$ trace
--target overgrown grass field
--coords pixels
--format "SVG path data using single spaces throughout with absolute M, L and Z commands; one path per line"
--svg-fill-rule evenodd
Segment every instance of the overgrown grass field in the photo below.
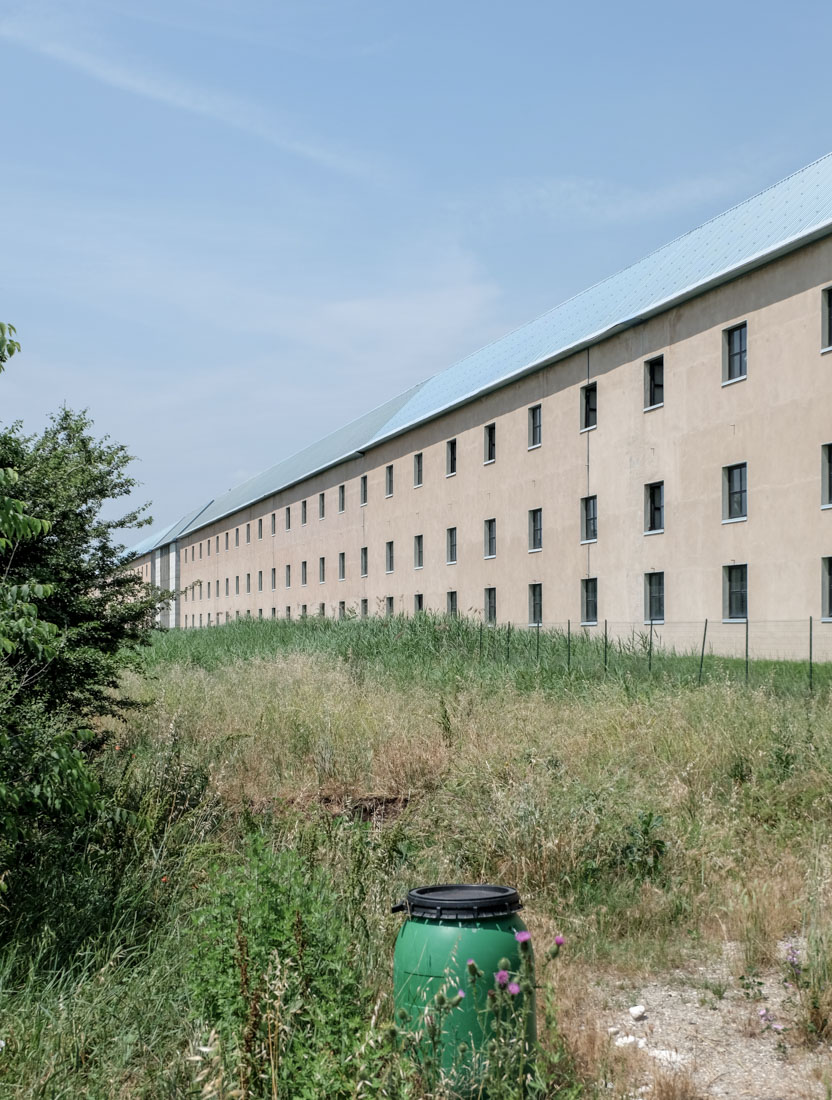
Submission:
M 479 629 L 473 622 L 425 619 L 237 623 L 217 629 L 160 634 L 145 656 L 143 672 L 125 675 L 122 692 L 136 704 L 123 722 L 103 722 L 97 767 L 110 795 L 111 812 L 64 840 L 58 871 L 46 856 L 19 870 L 12 898 L 25 889 L 43 903 L 5 914 L 7 931 L 0 969 L 0 1097 L 428 1097 L 425 1073 L 392 1031 L 391 960 L 399 920 L 389 909 L 411 886 L 446 881 L 495 881 L 518 887 L 540 962 L 543 1049 L 526 1096 L 593 1096 L 599 1083 L 561 1000 L 573 964 L 647 973 L 705 958 L 728 940 L 738 944 L 744 974 L 773 962 L 779 939 L 799 936 L 803 953 L 794 1032 L 806 1043 L 827 1036 L 832 1028 L 829 827 L 832 816 L 832 707 L 828 666 L 816 666 L 812 693 L 803 665 L 756 665 L 746 686 L 742 664 L 708 656 L 700 683 L 699 657 L 646 652 L 641 638 L 604 654 L 596 640 Z M 557 933 L 567 940 L 561 957 L 548 968 L 542 960 Z M 494 1081 L 489 1096 L 516 1096 L 509 1083 Z

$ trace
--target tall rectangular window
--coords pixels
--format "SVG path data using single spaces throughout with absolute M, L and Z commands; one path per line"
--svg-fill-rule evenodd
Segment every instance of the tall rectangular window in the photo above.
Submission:
M 307 561 L 301 561 L 301 585 L 303 586 L 307 585 Z
M 325 518 L 325 492 L 320 492 L 318 496 L 318 509 L 319 519 Z
M 368 548 L 365 546 L 360 548 L 360 577 L 367 577 L 368 573 Z
M 423 483 L 423 452 L 419 452 L 414 454 L 413 465 L 413 481 L 414 487 L 420 487 Z
M 307 616 L 307 604 L 301 604 L 300 612 L 301 618 L 305 619 Z
M 285 609 L 285 618 L 287 619 L 291 619 L 291 606 L 286 604 Z
M 240 580 L 239 575 L 235 575 L 235 595 L 240 595 Z
M 658 356 L 646 361 L 644 368 L 644 405 L 645 411 L 661 406 L 664 402 L 664 365 L 663 356 Z
M 251 593 L 251 574 L 246 572 L 246 593 Z
M 211 583 L 210 579 L 207 583 L 207 598 L 210 599 L 211 597 Z
M 225 579 L 225 592 L 226 598 L 230 593 L 230 582 L 227 576 Z
M 306 526 L 307 520 L 307 500 L 305 499 L 301 501 L 301 524 Z
M 581 387 L 581 420 L 580 422 L 581 430 L 587 430 L 597 426 L 597 383 L 591 383 Z
M 227 552 L 228 551 L 229 547 L 229 532 L 225 532 L 224 544 L 224 548 Z
M 360 602 L 360 614 L 361 618 L 368 618 L 368 598 L 362 598 Z
M 489 463 L 494 462 L 496 458 L 496 424 L 492 423 L 485 426 L 484 431 L 484 462 Z
M 449 616 L 456 617 L 458 613 L 458 608 L 457 593 L 454 589 L 447 592 L 446 601 L 446 611 Z
M 271 525 L 270 532 L 273 537 L 276 533 L 276 513 L 271 513 L 270 523 Z
M 451 527 L 446 529 L 446 563 L 451 564 L 456 563 L 457 559 L 457 527 Z
M 747 518 L 747 463 L 742 463 L 723 468 L 723 522 Z
M 484 589 L 484 619 L 487 624 L 492 624 L 496 623 L 496 587 L 489 587 Z
M 251 541 L 251 524 L 246 522 L 246 542 L 248 545 Z
M 394 545 L 393 541 L 388 541 L 386 544 L 385 559 L 385 567 L 387 573 L 392 573 L 394 570 Z
M 273 592 L 276 588 L 276 575 L 277 571 L 275 567 L 272 567 L 271 572 L 271 589 Z
M 211 541 L 210 537 L 206 540 L 206 544 L 207 556 L 211 556 Z
M 421 613 L 424 609 L 424 597 L 422 593 L 417 593 L 414 597 L 414 613 Z
M 344 580 L 346 575 L 345 564 L 345 552 L 339 552 L 338 559 L 338 580 Z
M 338 608 L 338 616 L 339 620 L 343 620 L 346 616 L 346 608 L 345 601 L 339 601 Z
M 395 608 L 394 605 L 394 596 L 386 596 L 385 610 L 387 617 L 393 617 Z
M 452 439 L 447 441 L 446 446 L 446 476 L 451 476 L 457 473 L 457 439 Z
M 423 534 L 414 535 L 414 568 L 421 569 L 424 563 L 423 552 Z
M 821 449 L 821 507 L 827 507 L 832 506 L 832 444 L 824 444 Z
M 536 551 L 542 549 L 542 508 L 531 509 L 528 514 L 529 532 L 529 551 Z
M 664 482 L 657 482 L 645 485 L 645 533 L 657 533 L 664 531 Z
M 258 540 L 262 540 L 263 536 L 263 522 L 262 518 L 258 518 Z
M 324 602 L 319 603 L 318 611 L 319 617 L 324 618 L 326 614 L 326 606 Z
M 285 586 L 287 589 L 291 587 L 291 564 L 286 564 L 285 569 Z
M 326 578 L 326 572 L 325 557 L 319 557 L 319 583 L 324 583 Z
M 743 323 L 723 331 L 723 384 L 747 377 L 747 324 Z
M 239 547 L 239 527 L 238 527 L 236 528 L 235 529 L 235 547 Z
M 368 500 L 368 487 L 367 474 L 361 476 L 360 481 L 360 505 L 366 505 Z
M 200 540 L 199 547 L 199 558 L 201 561 L 202 557 L 203 551 L 202 545 L 202 543 Z
M 747 620 L 748 605 L 747 564 L 737 564 L 723 567 L 723 618 L 730 620 Z
M 215 548 L 216 553 L 218 554 L 220 549 L 220 537 L 217 533 L 216 537 Z
M 654 572 L 645 574 L 645 621 L 654 623 L 664 621 L 664 572 Z
M 581 542 L 585 543 L 597 541 L 597 496 L 593 495 L 582 498 L 581 503 Z
M 262 570 L 259 570 L 258 573 L 257 592 L 262 592 L 263 588 L 263 574 Z
M 496 519 L 492 518 L 484 521 L 484 557 L 491 558 L 496 556 Z
M 291 529 L 291 506 L 285 506 L 285 530 L 288 531 Z
M 832 288 L 825 288 L 822 293 L 822 348 L 826 349 L 832 346 Z
M 339 513 L 343 513 L 345 510 L 345 484 L 338 485 L 338 509 Z
M 394 488 L 394 477 L 393 464 L 388 464 L 385 469 L 385 496 L 390 498 L 393 494 Z
M 832 558 L 828 557 L 822 557 L 822 617 L 827 620 L 832 619 Z
M 542 624 L 543 619 L 542 588 L 542 583 L 533 583 L 529 585 L 528 593 L 529 599 L 529 621 L 530 625 L 537 625 Z
M 590 625 L 596 624 L 598 620 L 597 601 L 597 578 L 586 578 L 581 581 L 581 620 L 582 624 Z
M 538 404 L 528 408 L 528 448 L 530 449 L 541 446 L 542 436 L 542 406 Z

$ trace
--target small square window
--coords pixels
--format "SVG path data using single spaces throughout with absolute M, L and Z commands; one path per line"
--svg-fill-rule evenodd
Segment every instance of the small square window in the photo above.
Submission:
M 251 524 L 246 522 L 246 542 L 248 545 L 251 541 Z
M 360 577 L 367 577 L 368 573 L 368 548 L 365 546 L 360 548 Z
M 339 513 L 343 513 L 345 510 L 345 484 L 338 485 L 338 509 Z
M 542 436 L 542 406 L 538 404 L 528 409 L 528 449 L 541 446 Z
M 446 442 L 446 476 L 451 476 L 457 473 L 457 443 L 456 439 L 452 439 Z
M 446 564 L 454 564 L 457 560 L 457 527 L 451 527 L 446 529 Z
M 747 463 L 742 463 L 723 468 L 723 523 L 747 518 Z
M 368 498 L 368 489 L 367 474 L 361 476 L 360 481 L 360 503 L 362 506 L 367 504 Z
M 386 572 L 391 574 L 394 570 L 394 545 L 393 541 L 386 542 L 385 561 Z
M 747 324 L 743 323 L 723 331 L 723 384 L 745 378 L 747 373 Z
M 582 498 L 581 503 L 581 542 L 585 543 L 597 541 L 597 496 L 593 495 Z
M 258 540 L 262 540 L 263 536 L 263 522 L 262 518 L 258 518 Z
M 448 616 L 456 617 L 458 613 L 458 608 L 457 593 L 454 589 L 447 592 L 446 601 L 446 608 Z
M 424 561 L 423 554 L 423 534 L 414 535 L 414 568 L 419 569 L 423 568 Z
M 664 572 L 654 572 L 645 574 L 645 622 L 664 622 Z
M 821 458 L 821 503 L 822 507 L 832 506 L 832 444 L 824 444 L 821 449 L 822 453 Z
M 529 625 L 541 625 L 543 620 L 542 587 L 542 583 L 531 583 L 528 590 L 529 596 Z
M 394 477 L 393 464 L 386 465 L 385 474 L 385 496 L 390 498 L 393 494 L 394 488 Z
M 291 506 L 285 506 L 285 530 L 288 531 L 291 529 Z
M 318 511 L 319 519 L 325 519 L 325 492 L 320 492 L 318 496 Z
M 664 482 L 657 482 L 645 485 L 645 533 L 658 533 L 664 531 Z
M 419 452 L 414 454 L 413 467 L 413 481 L 414 487 L 420 487 L 423 483 L 423 452 Z
M 301 525 L 307 525 L 307 500 L 305 499 L 301 501 Z
M 580 424 L 581 430 L 588 430 L 597 426 L 597 383 L 591 383 L 581 387 L 581 415 Z
M 597 578 L 586 578 L 581 581 L 581 624 L 590 625 L 596 624 L 598 620 L 597 605 Z
M 387 617 L 393 617 L 395 609 L 394 604 L 394 596 L 386 596 L 385 611 Z
M 731 565 L 723 567 L 723 618 L 727 620 L 746 620 L 748 609 L 747 564 Z
M 360 614 L 361 618 L 368 618 L 368 602 L 367 598 L 362 598 L 360 602 Z
M 644 369 L 644 405 L 645 411 L 659 407 L 664 403 L 663 381 L 664 377 L 664 363 L 663 356 L 657 356 L 645 362 Z
M 491 463 L 495 461 L 496 457 L 496 424 L 492 423 L 485 426 L 484 431 L 484 463 Z
M 492 558 L 496 556 L 496 518 L 484 520 L 484 557 L 488 558 Z
M 338 579 L 342 581 L 345 579 L 346 572 L 345 571 L 345 552 L 340 552 L 338 556 Z
M 542 508 L 531 509 L 528 514 L 529 532 L 529 551 L 542 549 Z
M 823 290 L 822 295 L 822 348 L 826 349 L 832 346 L 832 287 Z
M 326 577 L 326 566 L 325 557 L 319 557 L 319 583 L 325 583 Z
M 496 587 L 489 587 L 484 589 L 484 619 L 486 623 L 492 625 L 496 623 Z
M 422 593 L 417 593 L 414 597 L 414 613 L 421 613 L 424 609 L 424 598 Z

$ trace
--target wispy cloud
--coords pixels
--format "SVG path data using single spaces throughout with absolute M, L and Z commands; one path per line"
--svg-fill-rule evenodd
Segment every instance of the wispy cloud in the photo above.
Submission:
M 378 181 L 386 174 L 381 165 L 357 158 L 318 142 L 295 136 L 288 124 L 278 125 L 271 112 L 248 100 L 115 59 L 113 48 L 72 42 L 71 29 L 53 8 L 26 8 L 0 22 L 0 38 L 72 68 L 105 85 L 216 122 L 265 142 L 287 154 L 307 160 L 325 169 L 343 175 Z

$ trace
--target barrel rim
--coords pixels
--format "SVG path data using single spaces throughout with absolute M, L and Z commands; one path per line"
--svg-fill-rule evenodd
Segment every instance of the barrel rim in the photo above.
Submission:
M 404 906 L 409 916 L 427 920 L 467 920 L 490 919 L 511 915 L 523 908 L 518 892 L 515 888 L 488 883 L 469 884 L 453 883 L 444 883 L 413 888 L 409 892 Z

